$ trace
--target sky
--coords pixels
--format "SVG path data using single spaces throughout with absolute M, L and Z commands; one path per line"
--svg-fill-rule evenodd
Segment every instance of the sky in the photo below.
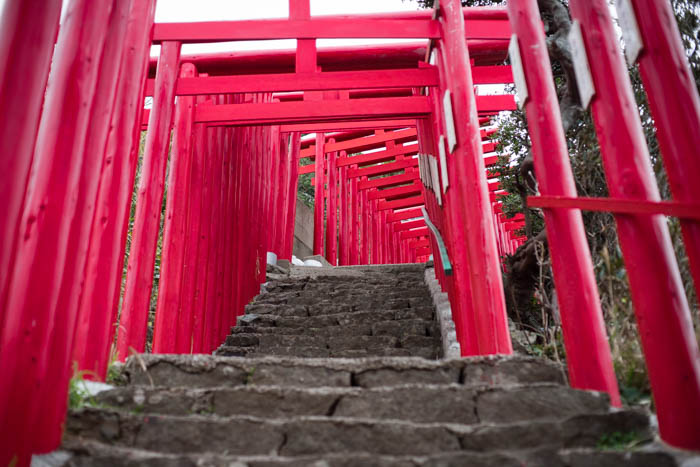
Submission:
M 224 21 L 267 18 L 287 18 L 289 0 L 158 0 L 155 18 L 156 22 Z M 398 11 L 414 11 L 418 9 L 417 2 L 412 0 L 311 0 L 311 15 L 346 14 L 351 13 L 374 13 Z M 281 41 L 250 41 L 234 43 L 197 44 L 183 45 L 182 54 L 238 50 L 275 49 L 295 48 L 295 40 L 283 40 Z M 403 42 L 386 40 L 362 40 L 341 39 L 337 40 L 318 40 L 318 47 L 336 45 L 352 45 L 374 43 Z M 154 46 L 151 51 L 151 55 L 158 55 L 159 46 Z

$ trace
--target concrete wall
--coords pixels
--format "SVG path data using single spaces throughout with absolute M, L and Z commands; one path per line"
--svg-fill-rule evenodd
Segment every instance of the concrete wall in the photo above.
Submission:
M 313 242 L 314 220 L 314 214 L 313 209 L 304 204 L 301 200 L 297 199 L 293 252 L 294 255 L 301 259 L 302 258 L 313 255 Z

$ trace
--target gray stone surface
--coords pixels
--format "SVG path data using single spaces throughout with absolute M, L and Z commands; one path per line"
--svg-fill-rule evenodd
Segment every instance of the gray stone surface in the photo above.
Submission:
M 564 386 L 564 369 L 543 360 L 525 356 L 437 359 L 455 349 L 443 346 L 440 338 L 455 331 L 444 327 L 445 297 L 428 294 L 423 264 L 341 268 L 291 268 L 289 274 L 271 273 L 260 295 L 251 302 L 215 355 L 134 355 L 122 367 L 121 385 L 96 396 L 91 406 L 68 414 L 62 454 L 65 466 L 211 466 L 242 467 L 285 466 L 545 466 L 564 467 L 628 465 L 678 465 L 678 456 L 669 456 L 669 449 L 643 449 L 620 453 L 595 449 L 601 439 L 614 433 L 633 434 L 640 442 L 653 438 L 646 413 L 631 411 L 610 411 L 607 398 L 595 392 L 579 391 Z

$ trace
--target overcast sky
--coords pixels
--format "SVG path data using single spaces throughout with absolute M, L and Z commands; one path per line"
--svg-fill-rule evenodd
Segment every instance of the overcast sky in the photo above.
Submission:
M 156 22 L 222 21 L 267 18 L 284 18 L 288 16 L 288 0 L 157 0 Z M 311 15 L 318 15 L 353 13 L 372 13 L 413 10 L 418 10 L 417 1 L 411 0 L 311 0 Z M 185 45 L 182 50 L 183 54 L 237 50 L 276 49 L 295 48 L 295 40 L 279 40 L 277 41 L 251 41 L 232 43 L 199 44 Z M 362 40 L 341 39 L 337 40 L 318 40 L 318 47 L 338 45 L 397 42 L 402 41 L 378 40 Z M 159 47 L 153 46 L 151 55 L 158 55 Z

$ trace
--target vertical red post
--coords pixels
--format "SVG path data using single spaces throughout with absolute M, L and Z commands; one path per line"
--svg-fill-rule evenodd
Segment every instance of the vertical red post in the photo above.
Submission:
M 174 353 L 177 347 L 177 327 L 179 323 L 179 303 L 182 287 L 187 221 L 187 210 L 190 197 L 190 181 L 192 162 L 192 130 L 194 118 L 194 98 L 190 96 L 178 96 L 175 111 L 167 197 L 163 233 L 160 277 L 154 328 L 153 353 Z M 180 78 L 193 78 L 196 74 L 196 69 L 190 62 L 181 65 Z
M 85 282 L 78 315 L 87 321 L 76 328 L 73 357 L 78 363 L 78 369 L 91 371 L 101 381 L 106 377 L 110 349 L 112 345 L 117 314 L 129 212 L 139 149 L 141 117 L 150 43 L 150 37 L 155 9 L 155 0 L 133 0 L 131 6 L 124 44 L 124 52 L 115 99 L 116 105 L 107 142 L 105 164 L 99 183 L 93 227 L 90 236 L 85 273 Z
M 316 133 L 315 156 L 315 179 L 314 230 L 313 251 L 314 255 L 323 255 L 324 229 L 324 212 L 325 208 L 324 204 L 325 178 L 324 174 L 325 170 L 325 135 L 322 133 Z
M 285 236 L 285 241 L 284 258 L 291 260 L 294 240 L 294 236 L 296 215 L 296 208 L 298 184 L 298 170 L 300 146 L 300 132 L 295 132 L 290 134 L 289 139 L 289 155 L 288 166 L 289 164 L 287 187 L 288 191 L 287 198 L 287 202 L 285 211 L 287 218 Z
M 480 354 L 512 354 L 499 259 L 497 251 L 487 184 L 469 56 L 465 40 L 463 12 L 459 0 L 443 0 L 440 5 L 443 34 L 442 44 L 445 55 L 447 85 L 451 93 L 451 100 L 456 132 L 456 146 L 449 159 L 456 167 L 460 183 L 450 189 L 459 191 L 458 199 L 464 213 L 471 288 L 474 309 L 479 311 L 475 315 Z
M 337 265 L 337 246 L 338 242 L 337 233 L 337 171 L 336 166 L 337 152 L 330 152 L 328 156 L 327 178 L 328 188 L 327 215 L 326 252 L 326 258 L 333 266 Z M 331 137 L 328 144 L 334 144 L 335 140 Z
M 148 130 L 142 163 L 142 168 L 137 200 L 121 317 L 117 348 L 119 358 L 123 361 L 129 354 L 131 348 L 138 352 L 143 352 L 145 348 L 148 312 L 152 289 L 155 259 L 170 140 L 170 133 L 173 117 L 174 100 L 177 81 L 180 46 L 180 42 L 164 42 L 161 47 L 161 51 L 158 63 L 152 107 L 149 117 Z
M 0 389 L 0 420 L 7 421 L 0 429 L 0 464 L 11 464 L 13 459 L 20 465 L 28 465 L 32 451 L 46 449 L 48 443 L 55 442 L 61 419 L 52 411 L 44 414 L 42 401 L 48 387 L 53 390 L 54 400 L 67 398 L 67 385 L 61 384 L 70 373 L 69 357 L 72 340 L 63 343 L 54 336 L 72 338 L 77 310 L 59 307 L 70 299 L 76 270 L 66 246 L 71 240 L 71 229 L 86 227 L 72 223 L 77 208 L 75 194 L 88 178 L 99 176 L 82 168 L 86 157 L 85 146 L 91 124 L 91 115 L 112 5 L 112 0 L 98 1 L 78 0 L 70 4 L 68 14 L 59 35 L 37 135 L 32 164 L 33 175 L 28 188 L 19 226 L 22 236 L 18 238 L 16 255 L 7 292 L 7 313 L 0 335 L 0 347 L 2 351 Z M 96 125 L 108 125 L 108 118 L 97 118 Z M 50 258 L 51 267 L 47 267 L 46 258 Z
M 348 203 L 348 194 L 349 184 L 347 176 L 348 166 L 344 166 L 339 168 L 339 188 L 340 204 L 339 209 L 340 213 L 339 224 L 339 265 L 344 266 L 349 264 L 349 258 L 348 237 L 349 233 L 348 222 L 348 211 L 347 207 Z M 347 157 L 345 151 L 340 151 L 340 159 Z
M 350 192 L 349 211 L 350 221 L 349 225 L 350 229 L 350 265 L 357 265 L 359 261 L 358 252 L 358 211 L 357 207 L 358 203 L 358 177 L 353 177 L 350 181 Z
M 690 69 L 671 3 L 667 0 L 631 0 L 631 5 L 635 11 L 643 46 L 639 62 L 639 69 L 647 94 L 667 175 L 674 199 L 685 202 L 700 202 L 700 158 L 697 154 L 700 143 L 700 101 L 694 77 Z M 685 247 L 694 281 L 696 293 L 700 294 L 700 222 L 681 218 L 681 225 Z
M 361 238 L 360 259 L 360 264 L 364 265 L 369 264 L 369 241 L 368 237 L 369 217 L 368 190 L 364 188 L 360 193 Z M 367 176 L 361 178 L 361 181 L 367 181 Z
M 590 254 L 580 211 L 567 209 L 546 209 L 544 214 L 564 337 L 571 385 L 576 388 L 608 392 L 614 406 L 621 404 Z M 509 3 L 508 9 L 513 32 L 517 35 L 529 94 L 526 109 L 535 167 L 540 191 L 543 195 L 578 196 L 570 164 L 549 57 L 536 0 Z
M 616 219 L 620 244 L 626 261 L 631 292 L 658 417 L 661 437 L 671 445 L 691 449 L 700 449 L 700 359 L 690 314 L 665 217 L 661 215 L 617 215 Z M 595 60 L 588 60 L 595 89 L 591 106 L 610 194 L 614 197 L 656 201 L 660 199 L 638 113 L 629 110 L 636 107 L 626 65 L 621 54 L 608 3 L 604 0 L 571 0 L 570 5 L 572 17 L 581 23 L 584 43 L 587 50 L 597 50 Z
M 0 250 L 0 328 L 3 321 L 5 299 L 7 294 L 22 210 L 42 107 L 45 89 L 58 28 L 62 2 L 58 0 L 6 0 L 0 15 L 0 115 L 7 116 L 0 127 L 0 173 L 4 179 L 0 186 L 0 242 L 3 246 Z

